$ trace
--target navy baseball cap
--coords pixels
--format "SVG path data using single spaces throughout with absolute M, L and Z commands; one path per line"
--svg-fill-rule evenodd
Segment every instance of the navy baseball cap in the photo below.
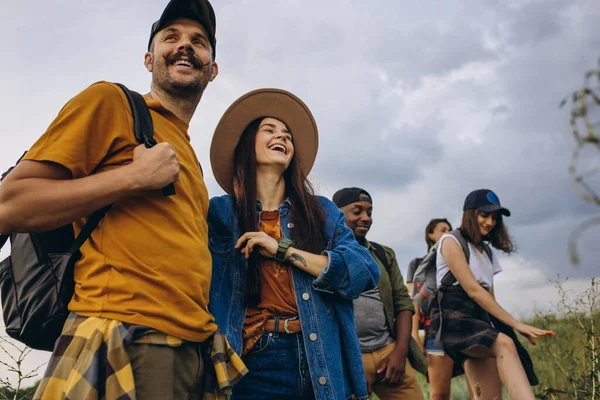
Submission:
M 174 20 L 180 18 L 185 18 L 197 21 L 204 27 L 208 34 L 208 39 L 211 45 L 213 54 L 213 60 L 216 59 L 216 19 L 213 7 L 208 0 L 171 0 L 164 10 L 159 20 L 152 25 L 148 46 L 149 51 L 154 36 L 161 30 L 168 26 Z
M 352 203 L 362 201 L 366 201 L 372 204 L 372 198 L 366 190 L 359 188 L 353 187 L 351 188 L 344 188 L 337 191 L 333 196 L 332 201 L 340 208 Z
M 479 190 L 472 191 L 466 198 L 464 203 L 463 210 L 474 209 L 488 213 L 499 211 L 503 215 L 509 217 L 511 214 L 509 210 L 501 206 L 498 196 L 492 191 L 488 189 L 477 189 Z

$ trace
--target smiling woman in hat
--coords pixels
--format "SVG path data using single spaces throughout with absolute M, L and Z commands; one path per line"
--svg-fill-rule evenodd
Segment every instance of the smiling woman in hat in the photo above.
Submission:
M 459 229 L 443 235 L 438 242 L 436 263 L 437 271 L 437 300 L 432 308 L 430 331 L 435 338 L 435 346 L 441 344 L 445 352 L 457 363 L 463 363 L 470 386 L 477 399 L 502 398 L 502 384 L 506 387 L 512 399 L 535 399 L 530 385 L 538 384 L 529 355 L 517 339 L 514 331 L 519 332 L 533 344 L 537 338 L 551 333 L 519 322 L 502 308 L 494 298 L 493 283 L 494 275 L 503 270 L 489 245 L 508 254 L 515 250 L 502 219 L 511 215 L 509 210 L 503 207 L 495 193 L 487 189 L 479 189 L 470 193 L 464 201 L 462 224 Z
M 211 146 L 211 163 L 216 181 L 229 194 L 211 199 L 208 218 L 210 247 L 213 263 L 213 271 L 209 307 L 219 326 L 237 352 L 242 354 L 249 372 L 234 388 L 234 399 L 328 399 L 367 398 L 367 393 L 359 346 L 354 325 L 352 302 L 364 289 L 374 288 L 379 278 L 379 269 L 367 251 L 355 241 L 353 233 L 344 223 L 344 215 L 331 201 L 314 194 L 307 177 L 314 163 L 318 147 L 317 126 L 308 107 L 293 94 L 280 89 L 259 89 L 246 94 L 233 103 L 224 114 L 215 131 Z

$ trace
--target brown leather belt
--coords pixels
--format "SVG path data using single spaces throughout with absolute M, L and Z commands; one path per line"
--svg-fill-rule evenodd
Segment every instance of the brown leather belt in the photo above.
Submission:
M 278 327 L 275 326 L 275 318 L 270 318 L 265 322 L 264 326 L 264 330 L 270 332 L 284 332 L 289 334 L 301 332 L 301 325 L 298 317 L 294 317 L 285 319 L 281 318 L 278 321 Z

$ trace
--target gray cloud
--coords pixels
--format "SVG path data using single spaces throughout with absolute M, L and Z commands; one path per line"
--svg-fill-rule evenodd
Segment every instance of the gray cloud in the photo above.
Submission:
M 543 2 L 539 1 L 528 2 L 511 10 L 512 18 L 508 23 L 509 35 L 509 40 L 511 44 L 518 45 L 536 45 L 559 35 L 562 29 L 561 19 L 565 18 L 565 10 L 569 7 L 568 3 L 557 0 Z

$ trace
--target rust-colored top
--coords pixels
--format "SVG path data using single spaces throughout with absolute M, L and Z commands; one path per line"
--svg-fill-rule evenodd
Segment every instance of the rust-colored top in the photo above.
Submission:
M 296 316 L 298 312 L 293 283 L 291 266 L 279 262 L 271 258 L 262 258 L 260 266 L 261 288 L 261 299 L 256 308 L 248 308 L 245 321 L 243 335 L 244 344 L 243 353 L 247 352 L 258 340 L 264 331 L 264 324 L 267 319 L 274 316 L 283 317 L 289 317 Z M 275 239 L 282 237 L 279 211 L 262 211 L 259 231 L 264 232 Z

